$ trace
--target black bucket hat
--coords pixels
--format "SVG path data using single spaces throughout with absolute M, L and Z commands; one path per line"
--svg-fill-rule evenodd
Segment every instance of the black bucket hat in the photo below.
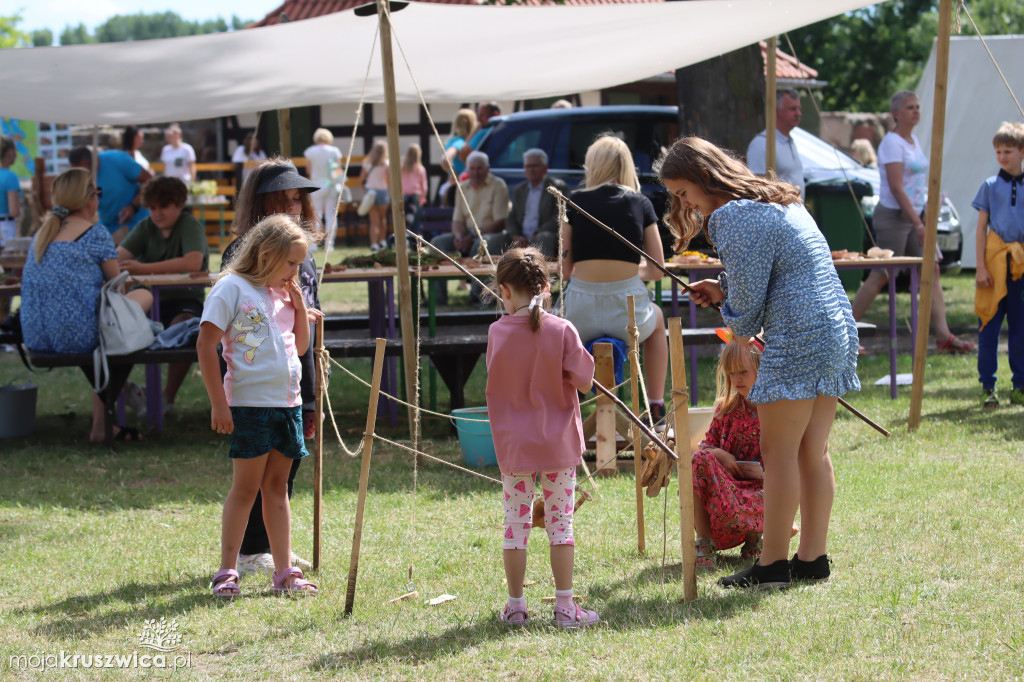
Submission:
M 293 164 L 281 164 L 266 168 L 261 174 L 261 179 L 256 191 L 257 195 L 292 189 L 297 189 L 311 192 L 321 189 L 320 185 L 301 176 Z

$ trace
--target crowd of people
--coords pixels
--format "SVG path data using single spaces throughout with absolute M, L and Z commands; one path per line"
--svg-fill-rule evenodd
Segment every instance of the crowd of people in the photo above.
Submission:
M 692 459 L 696 555 L 699 568 L 716 568 L 718 552 L 736 547 L 752 565 L 719 581 L 729 588 L 784 588 L 796 581 L 822 581 L 831 575 L 826 543 L 836 483 L 827 443 L 840 396 L 859 389 L 857 324 L 887 280 L 883 270 L 872 270 L 851 301 L 837 275 L 826 240 L 804 206 L 804 176 L 792 131 L 800 122 L 800 94 L 784 89 L 777 94 L 776 171 L 766 169 L 766 132 L 753 137 L 745 161 L 701 138 L 682 137 L 663 150 L 655 168 L 669 196 L 663 217 L 641 190 L 630 147 L 614 134 L 597 137 L 586 152 L 583 184 L 573 190 L 548 174 L 548 154 L 537 147 L 522 152 L 524 182 L 510 189 L 479 148 L 487 121 L 501 113 L 495 102 L 457 112 L 440 162 L 446 178 L 439 191 L 453 207 L 451 231 L 432 240 L 442 251 L 471 256 L 485 249 L 497 263 L 495 281 L 504 315 L 489 328 L 487 399 L 504 491 L 503 554 L 509 594 L 500 622 L 518 626 L 530 620 L 522 588 L 530 523 L 520 520 L 540 483 L 557 599 L 553 618 L 560 627 L 585 627 L 599 621 L 599 614 L 576 605 L 572 595 L 575 469 L 584 450 L 578 393 L 591 387 L 595 363 L 584 345 L 600 337 L 627 342 L 629 297 L 633 297 L 651 418 L 663 421 L 668 349 L 662 305 L 652 300 L 647 283 L 661 279 L 665 257 L 658 221 L 666 223 L 680 252 L 700 234 L 714 246 L 725 270 L 717 279 L 692 283 L 691 300 L 718 307 L 732 335 L 720 358 L 714 420 Z M 276 592 L 312 595 L 318 590 L 301 572 L 309 564 L 290 552 L 289 497 L 313 424 L 316 384 L 309 341 L 320 307 L 314 245 L 335 231 L 342 156 L 329 130 L 320 128 L 305 152 L 307 178 L 287 159 L 268 157 L 250 134 L 233 157 L 240 182 L 230 244 L 220 260 L 223 274 L 207 297 L 204 288 L 167 291 L 160 302 L 160 320 L 166 328 L 193 320 L 201 375 L 211 403 L 211 429 L 229 436 L 234 479 L 223 512 L 221 564 L 210 589 L 218 598 L 238 597 L 240 576 L 261 571 L 271 575 Z M 135 275 L 204 272 L 210 268 L 205 229 L 187 208 L 188 184 L 196 179 L 196 155 L 176 123 L 166 129 L 162 174 L 155 177 L 141 151 L 141 132 L 129 127 L 120 150 L 72 149 L 69 170 L 53 180 L 52 207 L 34 238 L 23 275 L 21 316 L 25 345 L 34 352 L 87 353 L 97 346 L 96 302 L 102 285 L 123 271 Z M 978 190 L 977 275 L 978 344 L 951 334 L 935 262 L 932 321 L 939 351 L 978 354 L 984 407 L 996 407 L 997 345 L 1004 318 L 1010 329 L 1011 403 L 1024 405 L 1024 194 L 1024 124 L 1004 124 L 992 139 L 999 171 Z M 880 169 L 881 192 L 873 223 L 877 243 L 898 255 L 922 256 L 928 160 L 913 131 L 921 114 L 915 93 L 901 90 L 890 99 L 894 127 L 877 148 L 861 143 L 855 151 Z M 392 192 L 400 190 L 409 228 L 415 231 L 430 188 L 419 145 L 409 145 L 401 163 L 401 188 L 392 188 L 387 146 L 375 141 L 358 174 L 367 196 L 370 249 L 385 249 Z M 0 145 L 0 239 L 10 238 L 19 198 L 7 180 L 13 152 L 6 141 Z M 171 411 L 190 364 L 171 364 L 163 396 L 165 415 Z M 551 315 L 549 260 L 561 261 L 563 317 Z M 90 441 L 103 439 L 103 402 L 94 394 Z M 145 312 L 154 304 L 150 292 L 138 287 L 126 295 Z M 110 381 L 115 390 L 125 382 L 130 368 L 120 367 Z M 562 215 L 549 187 L 570 198 Z M 798 550 L 787 557 L 792 535 L 799 533 Z M 133 440 L 139 433 L 124 427 L 117 437 Z

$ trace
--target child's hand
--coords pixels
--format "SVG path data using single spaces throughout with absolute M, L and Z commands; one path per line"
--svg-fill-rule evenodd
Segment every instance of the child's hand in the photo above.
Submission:
M 225 406 L 223 407 L 213 407 L 211 410 L 211 429 L 220 434 L 229 434 L 233 433 L 233 421 L 229 407 Z
M 290 295 L 293 307 L 297 310 L 301 307 L 305 307 L 305 299 L 303 294 L 295 277 L 291 277 L 285 282 L 286 288 Z
M 987 269 L 980 259 L 978 261 L 976 273 L 976 286 L 979 288 L 987 288 L 992 287 L 994 283 Z

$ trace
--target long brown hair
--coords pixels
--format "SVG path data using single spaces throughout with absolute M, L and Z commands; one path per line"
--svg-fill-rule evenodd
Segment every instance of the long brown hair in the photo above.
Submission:
M 255 193 L 264 178 L 264 173 L 270 168 L 282 165 L 292 165 L 288 159 L 278 156 L 259 162 L 252 170 L 239 193 L 231 232 L 239 237 L 245 236 L 249 230 L 265 218 L 282 212 L 281 207 L 286 192 L 280 191 L 259 194 Z M 319 218 L 314 208 L 309 192 L 301 191 L 302 208 L 300 219 L 302 227 L 314 235 L 319 235 Z
M 775 180 L 773 174 L 766 178 L 754 174 L 746 165 L 726 151 L 699 137 L 685 137 L 676 141 L 654 164 L 661 180 L 685 180 L 699 186 L 707 195 L 723 197 L 728 200 L 743 199 L 786 205 L 801 202 L 800 190 L 793 185 Z M 670 195 L 669 209 L 663 218 L 677 236 L 674 248 L 677 252 L 684 250 L 692 238 L 706 228 L 709 217 L 692 208 L 685 209 L 677 196 Z
M 732 383 L 730 374 L 739 371 L 749 368 L 758 371 L 761 357 L 761 352 L 755 343 L 743 344 L 733 340 L 723 346 L 716 373 L 716 397 L 715 404 L 719 415 L 727 415 L 736 410 L 746 399 L 738 393 Z
M 541 294 L 549 280 L 546 258 L 536 247 L 526 247 L 524 248 L 511 248 L 503 254 L 496 267 L 494 282 L 496 286 L 503 284 L 518 291 L 526 292 L 532 297 Z M 541 312 L 544 305 L 535 305 L 530 311 L 530 326 L 533 331 L 539 330 L 542 324 Z

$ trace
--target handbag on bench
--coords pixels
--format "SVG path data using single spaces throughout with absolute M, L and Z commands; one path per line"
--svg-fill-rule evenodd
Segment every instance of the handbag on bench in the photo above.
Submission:
M 122 293 L 125 282 L 130 275 L 126 271 L 105 283 L 101 289 L 98 304 L 99 345 L 94 352 L 93 362 L 95 379 L 94 387 L 97 394 L 105 389 L 109 381 L 109 369 L 107 357 L 128 354 L 148 348 L 154 342 L 155 337 L 148 317 L 139 304 Z

